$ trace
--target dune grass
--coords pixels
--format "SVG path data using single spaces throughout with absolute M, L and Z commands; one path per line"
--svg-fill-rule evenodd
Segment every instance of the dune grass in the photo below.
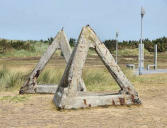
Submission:
M 63 74 L 64 70 L 60 68 L 61 69 L 46 69 L 42 72 L 37 80 L 38 83 L 41 84 L 48 84 L 46 83 L 51 84 L 58 84 L 61 79 L 61 78 Z
M 87 69 L 89 70 L 85 69 L 83 72 L 83 77 L 85 84 L 86 85 L 88 90 L 91 91 L 103 91 L 107 90 L 109 91 L 113 90 L 117 90 L 120 88 L 115 84 L 117 84 L 113 78 L 111 76 L 107 70 L 108 69 L 100 68 L 98 69 Z
M 108 69 L 100 68 L 98 69 L 84 69 L 83 72 L 83 76 L 82 76 L 86 86 L 87 86 L 87 90 L 92 91 L 102 91 L 106 90 L 110 91 L 113 90 L 117 90 L 120 88 L 115 84 L 117 84 L 113 78 L 111 76 L 107 70 Z M 39 84 L 47 84 L 45 83 L 54 84 L 59 84 L 60 81 L 64 71 L 64 69 L 47 69 L 43 71 L 37 81 L 38 81 Z
M 138 48 L 134 48 L 136 49 L 124 49 L 118 50 L 118 55 L 121 56 L 138 56 L 139 53 Z M 144 49 L 144 54 L 145 56 L 149 56 L 153 53 L 150 53 L 148 50 Z M 115 56 L 115 52 L 117 51 L 112 52 L 114 53 Z
M 1 59 L 3 57 L 33 57 L 40 56 L 45 52 L 48 47 L 48 44 L 46 43 L 37 42 L 33 44 L 34 50 L 31 51 L 23 49 L 18 50 L 17 48 L 17 50 L 15 49 L 8 50 L 8 51 L 2 54 L 0 54 Z
M 15 49 L 9 50 L 5 53 L 1 54 L 3 53 L 0 53 L 0 58 L 13 57 L 40 57 L 44 54 L 47 49 L 49 45 L 50 44 L 45 43 L 37 42 L 34 44 L 33 43 L 34 50 L 31 51 L 23 49 L 17 50 Z M 54 55 L 59 56 L 61 56 L 61 51 L 59 50 L 57 50 Z
M 0 69 L 0 86 L 1 90 L 7 90 L 16 88 L 20 87 L 21 84 L 22 86 L 24 79 L 25 81 L 25 77 L 23 73 L 21 72 L 12 72 L 5 68 L 1 68 L 3 69 Z
M 31 43 L 31 45 L 33 48 L 33 50 L 29 51 L 31 50 L 21 49 L 10 49 L 6 52 L 2 54 L 0 52 L 0 58 L 11 57 L 34 57 L 41 56 L 47 49 L 49 45 L 48 43 L 36 42 L 35 43 Z M 118 51 L 118 55 L 121 56 L 138 56 L 138 48 L 134 48 L 136 49 L 119 49 Z M 91 47 L 88 53 L 88 56 L 97 56 L 97 55 L 94 49 L 92 48 Z M 147 52 L 149 51 L 145 49 L 145 51 L 144 49 L 145 56 L 149 56 L 153 53 Z M 58 50 L 55 54 L 59 56 L 61 56 L 61 52 L 59 51 Z M 110 51 L 114 54 L 112 55 L 115 55 L 115 51 Z M 74 48 L 73 46 L 72 49 Z
M 83 78 L 88 91 L 112 91 L 119 90 L 119 87 L 115 81 L 109 73 L 106 68 L 85 68 L 83 71 Z M 11 71 L 5 68 L 1 68 L 3 69 L 0 69 L 0 89 L 1 91 L 8 90 L 18 90 L 23 84 L 27 78 L 27 77 L 30 72 L 27 72 L 27 73 L 15 70 L 16 71 Z M 131 70 L 128 70 L 123 68 L 123 71 L 134 86 L 147 85 L 145 86 L 150 87 L 154 85 L 156 86 L 164 84 L 166 82 L 167 84 L 167 78 L 166 80 L 167 74 L 146 75 L 141 76 L 137 76 L 133 74 Z M 37 80 L 38 84 L 59 84 L 60 81 L 64 71 L 64 68 L 46 68 L 40 75 L 40 76 Z
M 99 68 L 95 69 L 88 68 L 90 69 L 84 69 L 83 72 L 83 78 L 88 90 L 91 91 L 103 91 L 107 90 L 109 91 L 114 90 L 118 90 L 119 88 L 117 85 L 117 84 L 113 78 L 111 76 L 107 70 L 108 69 L 103 68 Z M 8 69 L 4 68 L 0 70 L 0 86 L 1 90 L 8 90 L 15 89 L 19 89 L 24 82 L 25 82 L 26 78 L 30 72 L 25 73 L 18 71 L 20 72 L 14 71 L 9 71 Z M 46 69 L 42 71 L 42 72 L 37 80 L 38 84 L 59 84 L 60 81 L 63 74 L 64 70 L 63 68 L 55 68 L 57 69 L 46 68 Z M 132 75 L 128 75 L 132 77 L 134 76 Z M 128 70 L 127 72 L 130 74 Z M 131 79 L 135 80 L 134 78 Z
M 118 89 L 118 86 L 114 86 L 117 84 L 115 82 L 110 75 L 107 70 L 103 69 L 96 69 L 98 70 L 90 69 L 85 69 L 83 72 L 83 78 L 87 87 L 88 90 L 91 91 L 99 91 L 110 90 L 114 90 Z M 26 79 L 28 73 L 25 74 L 25 73 L 18 71 L 20 72 L 14 71 L 9 71 L 9 70 L 5 68 L 0 70 L 0 89 L 3 90 L 19 89 Z M 60 81 L 64 71 L 63 67 L 59 69 L 46 69 L 42 72 L 37 80 L 38 84 L 59 84 Z

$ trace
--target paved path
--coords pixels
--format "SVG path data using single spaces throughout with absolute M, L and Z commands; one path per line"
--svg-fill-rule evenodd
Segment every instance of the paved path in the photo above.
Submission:
M 163 73 L 167 73 L 167 69 L 163 69 L 151 70 L 147 70 L 146 69 L 142 70 L 142 72 L 143 76 L 145 74 L 154 74 Z M 135 70 L 135 72 L 134 70 L 135 74 L 139 75 L 137 74 L 139 74 L 139 70 Z

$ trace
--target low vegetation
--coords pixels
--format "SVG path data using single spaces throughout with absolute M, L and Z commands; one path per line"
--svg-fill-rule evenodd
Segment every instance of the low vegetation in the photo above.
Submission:
M 45 52 L 48 46 L 48 43 L 44 43 L 32 41 L 13 41 L 1 40 L 0 43 L 0 57 L 28 57 L 41 56 L 42 53 L 44 53 L 44 50 Z
M 107 70 L 102 69 L 92 70 L 94 69 L 90 69 L 86 70 L 86 68 L 83 72 L 83 78 L 87 86 L 88 90 L 93 91 L 113 90 L 118 89 L 118 86 L 114 86 L 117 84 L 115 82 L 110 75 Z M 19 89 L 26 79 L 28 73 L 16 72 L 12 72 L 7 69 L 1 69 L 0 72 L 0 90 L 4 90 Z M 61 79 L 62 75 L 63 75 L 64 69 L 45 69 L 41 74 L 37 82 L 40 84 L 58 84 Z
M 0 97 L 0 101 L 4 101 L 15 102 L 22 102 L 27 100 L 30 96 L 29 94 L 29 96 L 27 95 L 22 96 L 24 95 L 17 95 L 15 96 L 4 96 Z
M 46 83 L 53 84 L 58 84 L 61 79 L 62 75 L 63 75 L 63 71 L 65 70 L 61 69 L 53 69 L 55 70 L 51 69 L 45 69 L 41 74 L 37 80 L 38 83 L 41 84 L 48 84 Z
M 144 45 L 146 50 L 150 52 L 154 52 L 154 45 L 157 44 L 158 48 L 158 50 L 157 48 L 158 52 L 163 52 L 167 51 L 167 38 L 165 37 L 161 37 L 163 38 L 154 39 L 156 40 L 151 40 L 147 39 L 143 40 Z M 121 50 L 128 49 L 134 49 L 138 48 L 139 41 L 131 40 L 127 41 L 125 41 L 119 42 L 118 48 Z M 104 43 L 108 49 L 112 52 L 115 50 L 116 40 L 107 40 L 105 41 L 104 42 Z
M 23 82 L 25 79 L 25 75 L 21 72 L 12 72 L 5 68 L 1 68 L 3 69 L 0 69 L 0 86 L 1 90 L 8 90 L 20 87 L 21 84 L 23 84 Z
M 119 57 L 120 55 L 123 56 L 138 56 L 139 52 L 138 48 L 133 48 L 135 49 L 122 49 L 118 51 Z M 144 50 L 144 55 L 146 56 L 148 56 L 153 55 L 145 49 Z M 115 56 L 115 51 L 113 53 Z
M 0 57 L 34 57 L 41 56 L 46 50 L 48 46 L 53 40 L 53 38 L 51 38 L 47 40 L 49 41 L 22 41 L 4 40 L 0 40 Z M 87 86 L 88 90 L 93 91 L 115 90 L 119 89 L 115 82 L 106 69 L 100 68 L 95 69 L 97 70 L 91 69 L 84 69 L 83 74 L 83 78 Z M 0 69 L 0 90 L 7 90 L 19 88 L 24 82 L 29 72 L 25 73 L 16 70 L 14 71 L 8 70 L 8 69 L 4 67 Z M 51 69 L 45 69 L 40 76 L 37 81 L 39 84 L 43 84 L 47 83 L 52 84 L 58 84 L 62 76 L 64 69 L 60 68 L 60 69 L 57 68 L 53 70 Z M 119 56 L 137 56 L 138 54 L 138 42 L 136 41 L 124 41 L 120 43 L 119 44 L 119 53 L 118 51 Z M 167 38 L 164 37 L 153 41 L 145 40 L 144 39 L 145 47 L 145 56 L 149 56 L 153 50 L 150 50 L 152 49 L 154 44 L 158 44 L 158 47 L 160 52 L 165 51 L 167 43 Z M 134 76 L 132 72 L 128 70 L 124 70 L 124 71 L 131 81 L 134 83 L 138 82 L 139 83 L 143 81 L 150 81 L 156 83 L 157 81 L 161 81 L 161 79 L 160 78 L 152 79 L 146 79 L 143 77 L 138 76 Z M 115 44 L 114 40 L 107 40 L 103 42 L 114 55 L 115 53 Z M 69 42 L 72 47 L 73 47 L 77 44 L 76 40 L 71 38 Z M 90 49 L 88 55 L 97 55 L 93 49 Z M 55 53 L 60 56 L 61 52 L 59 50 Z M 167 52 L 162 52 L 164 56 L 160 55 L 165 58 L 166 57 L 164 54 L 167 54 Z
M 88 90 L 91 91 L 106 91 L 104 90 L 111 91 L 118 90 L 119 88 L 116 82 L 105 68 L 100 68 L 92 69 L 88 68 L 83 70 L 83 78 Z M 8 69 L 4 68 L 2 69 L 0 69 L 0 90 L 2 91 L 9 90 L 7 91 L 17 90 L 22 86 L 25 81 L 27 77 L 30 72 L 25 73 L 18 71 L 20 72 L 14 71 L 9 71 Z M 47 68 L 41 74 L 37 82 L 40 84 L 58 84 L 61 79 L 62 75 L 63 75 L 64 69 L 62 68 L 51 69 Z M 162 80 L 167 82 L 167 81 L 165 77 L 155 77 L 154 79 L 141 76 L 135 76 L 131 70 L 124 69 L 123 71 L 132 83 L 134 83 L 134 85 L 138 85 L 143 82 L 143 81 L 149 85 L 156 84 L 160 84 Z
M 1 39 L 0 42 L 0 57 L 34 57 L 41 56 L 46 50 L 48 46 L 53 40 L 53 38 L 48 38 L 48 40 L 33 41 L 33 40 L 24 41 L 14 40 L 9 40 Z M 167 40 L 166 36 L 155 40 L 151 40 L 147 39 L 143 40 L 143 42 L 145 45 L 145 51 L 146 55 L 149 55 L 149 52 L 154 52 L 154 45 L 157 44 L 158 46 L 158 52 L 166 52 L 167 50 Z M 139 41 L 133 41 L 129 40 L 131 41 L 125 41 L 119 42 L 118 49 L 119 47 L 119 54 L 122 55 L 129 55 L 129 54 L 134 56 L 138 55 L 138 45 Z M 105 40 L 104 43 L 106 46 L 110 51 L 110 52 L 114 54 L 115 50 L 115 46 L 116 42 L 115 40 Z M 70 38 L 69 42 L 72 47 L 74 47 L 77 43 L 76 39 Z M 91 48 L 89 55 L 95 55 L 95 54 Z M 60 55 L 62 54 L 58 54 L 56 55 Z

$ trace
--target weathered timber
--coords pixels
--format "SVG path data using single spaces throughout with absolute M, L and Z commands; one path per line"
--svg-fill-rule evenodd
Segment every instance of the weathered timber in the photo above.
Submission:
M 56 92 L 58 85 L 37 85 L 36 88 L 35 92 L 41 94 L 54 94 Z
M 72 108 L 81 108 L 85 107 L 94 106 L 113 105 L 134 104 L 139 104 L 141 103 L 138 97 L 138 95 L 133 86 L 121 70 L 119 66 L 116 63 L 113 57 L 109 51 L 105 46 L 97 37 L 94 31 L 88 26 L 85 27 L 84 26 L 79 37 L 77 47 L 75 47 L 66 67 L 65 71 L 62 78 L 54 97 L 54 101 L 55 105 L 59 108 L 71 109 Z M 77 90 L 79 83 L 79 78 L 81 78 L 82 74 L 82 70 L 86 60 L 89 48 L 89 47 L 93 45 L 95 49 L 95 50 L 112 76 L 115 80 L 121 89 L 117 95 L 99 95 L 97 94 L 96 96 L 92 95 L 86 96 L 80 96 L 80 92 L 77 91 Z M 88 100 L 89 104 L 87 104 Z M 120 101 L 119 103 L 117 102 Z
M 63 97 L 62 101 L 61 106 L 60 106 L 57 108 L 64 109 L 76 109 L 81 108 L 94 107 L 101 106 L 118 105 L 128 105 L 137 104 L 131 95 L 121 94 L 115 94 L 109 93 L 111 94 L 104 94 L 106 93 L 102 94 L 95 93 L 90 94 L 85 93 L 84 95 L 79 92 L 78 92 L 76 96 L 69 97 L 67 96 L 68 97 Z
M 61 49 L 66 62 L 67 63 L 69 59 L 72 52 L 72 51 L 66 36 L 63 30 L 61 30 L 56 36 L 54 39 L 54 40 L 50 46 L 49 46 L 47 50 L 41 58 L 39 62 L 34 69 L 28 78 L 28 79 L 21 88 L 19 92 L 20 94 L 29 93 L 39 93 L 37 90 L 39 89 L 36 81 L 42 71 L 46 65 L 53 55 L 55 51 L 59 48 Z M 79 81 L 79 85 L 78 90 L 81 91 L 86 91 L 86 88 L 84 83 L 82 79 L 80 77 Z M 40 86 L 40 90 L 42 90 L 46 89 L 45 90 L 43 93 L 47 93 L 46 90 L 47 92 L 47 89 L 49 94 L 50 92 L 51 87 L 49 86 L 43 86 L 45 87 Z M 54 87 L 52 91 L 52 92 L 56 90 L 54 89 L 58 87 Z M 41 94 L 42 92 L 43 91 L 40 91 Z

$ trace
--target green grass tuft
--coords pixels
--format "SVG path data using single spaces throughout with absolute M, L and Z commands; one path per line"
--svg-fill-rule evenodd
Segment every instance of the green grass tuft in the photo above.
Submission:
M 108 71 L 104 68 L 87 68 L 89 69 L 84 69 L 83 72 L 82 78 L 83 78 L 88 91 L 115 91 L 120 89 L 119 87 Z M 27 78 L 27 75 L 25 73 L 14 71 L 16 72 L 9 71 L 8 69 L 4 68 L 2 69 L 0 69 L 0 91 L 7 90 L 19 89 L 23 84 Z M 159 77 L 156 76 L 158 75 L 153 75 L 150 77 L 149 75 L 139 76 L 134 75 L 132 71 L 127 69 L 123 68 L 123 71 L 130 81 L 136 86 L 140 85 L 142 83 L 146 84 L 146 85 L 152 87 L 149 85 L 161 85 L 165 82 L 167 82 L 166 75 Z M 64 68 L 55 68 L 57 69 L 51 68 L 46 68 L 46 69 L 42 71 L 42 72 L 37 80 L 38 84 L 59 84 L 60 81 L 62 77 L 64 70 Z
M 37 80 L 38 83 L 41 84 L 47 84 L 45 83 L 52 84 L 59 84 L 60 81 L 64 71 L 63 69 L 53 69 L 55 70 L 51 69 L 45 69 L 40 75 L 38 79 Z
M 87 69 L 89 70 L 84 70 L 83 74 L 83 78 L 88 90 L 91 91 L 102 91 L 107 90 L 109 91 L 114 90 L 112 91 L 117 90 L 120 88 L 115 84 L 117 84 L 113 78 L 111 76 L 106 69 Z
M 0 97 L 1 102 L 2 101 L 6 100 L 4 101 L 15 102 L 22 102 L 28 100 L 29 96 L 27 95 L 21 96 L 23 95 L 18 95 L 14 96 L 6 96 Z
M 11 89 L 15 87 L 16 87 L 16 88 L 21 86 L 23 83 L 25 79 L 24 74 L 19 72 L 11 72 L 5 68 L 1 69 L 0 70 L 0 86 L 1 90 L 6 90 Z
M 139 53 L 138 48 L 134 48 L 136 49 L 124 49 L 118 50 L 118 55 L 121 56 L 138 56 Z M 151 54 L 151 53 L 147 51 L 149 50 L 144 49 L 144 55 L 146 56 L 150 56 Z M 115 56 L 115 52 L 117 51 L 112 52 L 114 53 Z

